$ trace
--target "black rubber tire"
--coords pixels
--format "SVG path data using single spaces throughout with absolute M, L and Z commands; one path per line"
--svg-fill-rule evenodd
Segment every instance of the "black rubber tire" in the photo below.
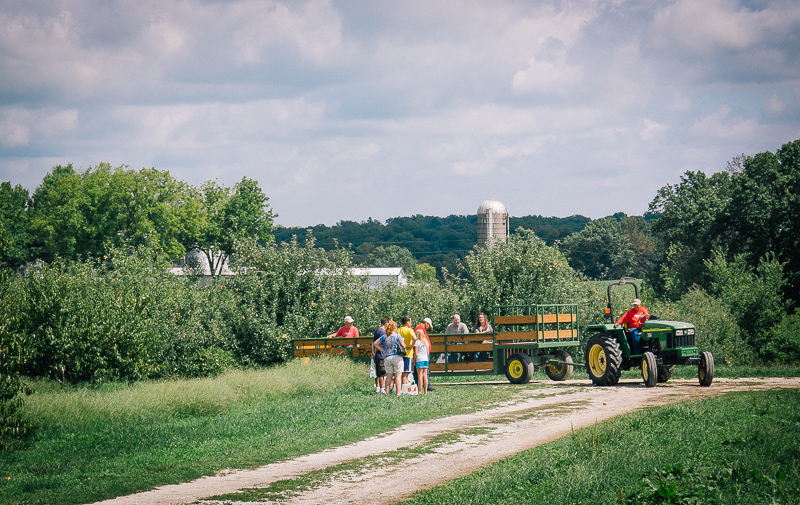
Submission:
M 545 365 L 545 372 L 550 379 L 554 381 L 563 381 L 570 378 L 574 369 L 573 365 L 565 365 L 561 364 L 557 365 L 552 365 L 549 364 Z M 572 363 L 573 361 L 571 356 L 566 351 L 560 350 L 556 350 L 553 354 L 555 359 L 559 361 L 563 361 Z
M 657 380 L 658 383 L 665 383 L 669 381 L 672 375 L 675 368 L 675 365 L 667 366 L 663 365 L 658 367 Z
M 642 378 L 646 387 L 654 387 L 657 383 L 657 377 L 658 373 L 655 355 L 651 352 L 645 352 L 642 357 L 641 366 Z
M 530 381 L 534 372 L 534 365 L 529 355 L 522 353 L 514 353 L 506 360 L 505 373 L 508 380 L 513 384 L 524 384 Z
M 706 351 L 701 353 L 701 361 L 698 367 L 698 377 L 700 386 L 707 387 L 711 385 L 714 377 L 714 361 L 713 356 L 710 352 Z
M 596 334 L 588 340 L 585 350 L 585 359 L 586 369 L 593 384 L 597 386 L 612 386 L 618 384 L 622 371 L 622 353 L 618 342 L 608 334 Z

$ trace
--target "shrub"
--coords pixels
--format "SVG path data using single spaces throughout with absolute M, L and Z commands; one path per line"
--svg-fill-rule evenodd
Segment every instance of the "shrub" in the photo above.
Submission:
M 748 364 L 751 360 L 751 354 L 743 339 L 736 321 L 725 303 L 721 300 L 712 296 L 699 287 L 693 287 L 678 302 L 658 301 L 652 305 L 651 312 L 656 313 L 663 319 L 691 322 L 696 328 L 696 345 L 703 351 L 711 351 L 717 363 L 734 364 Z

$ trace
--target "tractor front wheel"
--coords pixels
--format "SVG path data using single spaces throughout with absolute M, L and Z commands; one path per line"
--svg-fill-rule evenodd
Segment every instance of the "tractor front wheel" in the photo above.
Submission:
M 507 359 L 505 373 L 508 380 L 513 384 L 523 384 L 527 383 L 531 380 L 534 370 L 533 362 L 528 354 L 520 353 L 514 353 Z
M 642 357 L 641 366 L 641 371 L 643 380 L 646 387 L 654 387 L 657 382 L 657 377 L 658 373 L 657 368 L 655 355 L 651 352 L 645 352 Z
M 607 334 L 595 334 L 588 341 L 585 351 L 586 369 L 593 384 L 597 386 L 612 386 L 617 384 L 620 378 L 622 370 L 622 353 L 618 342 L 614 338 Z
M 714 377 L 714 361 L 713 356 L 710 352 L 706 351 L 701 353 L 701 360 L 698 369 L 698 375 L 700 386 L 706 387 L 711 385 Z
M 563 381 L 569 379 L 573 372 L 573 365 L 561 364 L 547 364 L 545 367 L 545 372 L 550 379 L 554 381 Z M 560 350 L 556 350 L 553 354 L 555 360 L 572 363 L 573 361 L 571 356 L 566 351 Z

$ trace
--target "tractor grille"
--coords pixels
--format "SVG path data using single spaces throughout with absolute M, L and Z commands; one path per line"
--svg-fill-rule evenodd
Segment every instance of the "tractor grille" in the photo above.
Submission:
M 675 348 L 686 347 L 695 347 L 695 335 L 687 335 L 685 334 L 681 336 L 675 335 L 673 333 L 673 346 L 671 346 Z

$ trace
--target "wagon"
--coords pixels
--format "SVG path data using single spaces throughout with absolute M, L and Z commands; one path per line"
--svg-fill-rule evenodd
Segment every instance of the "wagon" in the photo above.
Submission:
M 547 376 L 556 381 L 569 379 L 573 370 L 573 361 L 568 350 L 579 347 L 579 328 L 576 304 L 547 304 L 543 305 L 511 305 L 495 306 L 492 311 L 492 321 L 493 333 L 447 334 L 430 332 L 431 352 L 430 374 L 434 375 L 481 374 L 505 374 L 509 381 L 515 384 L 529 383 L 534 371 L 534 366 L 544 366 Z M 308 357 L 326 354 L 342 356 L 369 364 L 371 352 L 372 336 L 355 338 L 306 338 L 293 340 L 294 357 Z

